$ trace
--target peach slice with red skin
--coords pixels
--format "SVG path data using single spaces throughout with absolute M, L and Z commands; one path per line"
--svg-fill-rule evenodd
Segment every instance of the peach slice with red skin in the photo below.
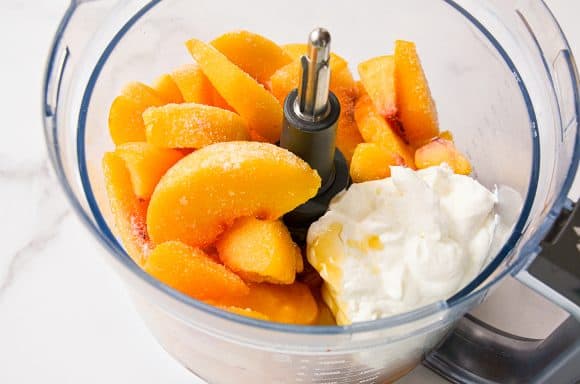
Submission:
M 395 82 L 395 61 L 393 56 L 380 56 L 363 62 L 358 65 L 358 70 L 361 80 L 361 82 L 379 114 L 388 119 L 396 117 L 397 112 Z
M 437 138 L 418 149 L 415 154 L 415 161 L 417 168 L 421 169 L 439 165 L 446 162 L 453 170 L 457 174 L 469 175 L 471 173 L 472 169 L 470 162 L 464 155 L 459 152 L 452 141 L 446 140 L 441 138 Z
M 299 256 L 301 261 L 300 249 L 293 241 L 288 230 L 280 220 L 269 221 L 259 220 L 252 217 L 239 218 L 224 234 L 223 232 L 216 244 L 220 259 L 225 265 L 247 281 L 256 282 L 267 282 L 281 284 L 290 284 L 294 282 Z
M 358 100 L 355 109 L 355 118 L 360 132 L 365 141 L 369 143 L 375 143 L 398 155 L 403 159 L 406 166 L 411 168 L 415 168 L 413 150 L 396 132 L 391 123 L 386 120 L 377 112 L 373 102 L 368 95 L 364 94 Z
M 204 147 L 188 155 L 170 169 L 159 182 L 152 196 L 147 213 L 147 228 L 154 244 L 176 239 L 195 247 L 204 247 L 213 243 L 220 234 L 240 217 L 254 217 L 266 220 L 275 220 L 315 196 L 321 184 L 321 180 L 316 171 L 310 168 L 306 162 L 290 152 L 271 144 L 254 142 L 225 142 Z
M 261 84 L 265 84 L 274 72 L 285 65 L 291 62 L 292 58 L 278 45 L 272 41 L 260 35 L 244 30 L 225 33 L 212 41 L 210 44 L 227 57 L 231 62 L 235 64 Z
M 398 40 L 395 44 L 395 80 L 398 114 L 399 118 L 403 125 L 406 138 L 412 146 L 417 147 L 438 135 L 439 131 L 438 118 L 436 108 L 414 43 L 405 41 Z
M 144 266 L 144 270 L 154 277 L 171 287 L 191 297 L 201 300 L 215 300 L 227 297 L 235 297 L 247 295 L 249 291 L 248 286 L 234 273 L 215 261 L 201 250 L 176 241 L 172 241 L 159 244 L 152 250 Z
M 139 199 L 134 193 L 130 173 L 126 166 L 125 161 L 115 153 L 109 152 L 104 155 L 102 163 L 105 181 L 105 185 L 110 208 L 110 212 L 112 216 L 114 233 L 119 237 L 127 253 L 138 265 L 142 266 L 146 259 L 150 243 L 146 228 L 146 214 L 148 201 Z
M 211 83 L 223 98 L 246 122 L 249 129 L 254 131 L 272 143 L 279 140 L 282 127 L 283 115 L 282 108 L 274 96 L 267 91 L 262 85 L 233 63 L 225 56 L 213 47 L 193 38 L 186 43 L 187 48 Z
M 216 107 L 193 103 L 184 103 L 180 104 L 172 104 L 147 109 L 143 114 L 143 119 L 145 123 L 147 142 L 163 148 L 198 148 L 218 142 L 229 141 L 239 141 L 248 140 L 249 136 L 245 122 L 240 116 L 233 112 Z
M 134 194 L 141 199 L 149 199 L 156 185 L 167 170 L 184 156 L 178 151 L 170 149 L 163 149 L 144 142 L 137 142 L 135 143 L 125 143 L 116 147 L 115 154 L 123 160 L 129 172 L 133 188 Z

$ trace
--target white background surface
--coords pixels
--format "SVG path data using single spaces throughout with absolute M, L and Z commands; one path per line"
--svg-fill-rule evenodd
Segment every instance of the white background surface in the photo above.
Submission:
M 197 383 L 193 376 L 171 359 L 151 337 L 136 314 L 120 281 L 103 261 L 98 248 L 70 210 L 49 170 L 45 155 L 40 113 L 40 94 L 45 62 L 52 36 L 67 4 L 65 0 L 26 1 L 22 0 L 0 0 L 0 38 L 2 51 L 0 62 L 0 116 L 2 135 L 0 141 L 0 321 L 0 383 L 161 383 Z M 566 32 L 575 53 L 580 52 L 580 2 L 573 0 L 548 0 L 550 5 Z M 407 383 L 441 382 L 423 369 L 403 381 Z

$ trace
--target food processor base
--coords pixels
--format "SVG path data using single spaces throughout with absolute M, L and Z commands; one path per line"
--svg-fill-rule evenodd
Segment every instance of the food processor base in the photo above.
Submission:
M 548 235 L 543 245 L 543 251 L 536 259 L 525 274 L 523 279 L 535 281 L 541 293 L 570 313 L 553 332 L 543 339 L 518 336 L 499 329 L 471 314 L 464 317 L 450 336 L 439 348 L 428 356 L 423 364 L 441 376 L 454 383 L 577 383 L 580 378 L 580 314 L 580 278 L 579 237 L 580 219 L 578 203 L 575 210 L 570 203 L 569 210 L 563 210 L 562 225 L 555 225 L 563 231 L 553 236 Z

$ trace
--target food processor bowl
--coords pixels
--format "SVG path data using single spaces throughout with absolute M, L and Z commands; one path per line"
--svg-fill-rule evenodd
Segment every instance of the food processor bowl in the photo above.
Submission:
M 556 21 L 542 0 L 423 0 L 311 1 L 273 2 L 267 1 L 181 0 L 72 1 L 59 28 L 48 63 L 43 109 L 47 146 L 57 176 L 75 210 L 131 292 L 140 314 L 163 347 L 192 372 L 211 383 L 352 383 L 391 382 L 415 367 L 450 331 L 461 317 L 484 299 L 492 287 L 508 275 L 519 276 L 539 252 L 540 245 L 567 204 L 566 195 L 576 172 L 578 161 L 578 78 L 571 51 Z M 103 153 L 114 148 L 107 131 L 108 107 L 125 83 L 132 80 L 150 82 L 157 76 L 192 61 L 182 43 L 193 37 L 207 41 L 229 30 L 246 29 L 266 36 L 279 43 L 302 42 L 309 31 L 321 25 L 333 33 L 333 50 L 352 63 L 392 52 L 394 39 L 415 41 L 437 106 L 442 129 L 452 131 L 458 147 L 472 160 L 475 177 L 490 190 L 497 186 L 506 215 L 514 218 L 507 237 L 498 242 L 487 266 L 474 280 L 453 297 L 404 314 L 348 326 L 297 326 L 259 321 L 229 313 L 189 298 L 147 275 L 128 256 L 112 232 L 101 167 Z

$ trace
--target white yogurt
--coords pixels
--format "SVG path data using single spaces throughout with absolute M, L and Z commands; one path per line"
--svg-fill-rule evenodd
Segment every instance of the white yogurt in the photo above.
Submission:
M 311 226 L 308 233 L 308 259 L 324 280 L 323 297 L 334 313 L 339 324 L 372 320 L 408 311 L 449 297 L 475 277 L 486 261 L 498 219 L 494 211 L 497 197 L 471 177 L 454 174 L 447 165 L 415 171 L 402 167 L 391 167 L 391 178 L 353 185 L 334 199 L 327 213 Z

